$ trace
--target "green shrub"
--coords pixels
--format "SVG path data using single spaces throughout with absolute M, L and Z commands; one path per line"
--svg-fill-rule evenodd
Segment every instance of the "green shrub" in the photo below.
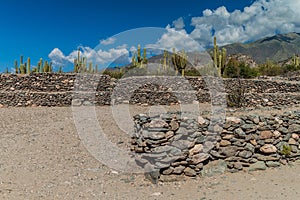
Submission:
M 283 145 L 282 148 L 283 149 L 279 152 L 283 155 L 288 156 L 291 154 L 292 149 L 290 145 Z

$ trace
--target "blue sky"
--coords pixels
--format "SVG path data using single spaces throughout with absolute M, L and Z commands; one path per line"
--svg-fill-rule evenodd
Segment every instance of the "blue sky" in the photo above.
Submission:
M 300 7 L 298 0 L 274 0 L 270 2 L 263 0 L 254 1 L 250 0 L 213 0 L 209 1 L 193 0 L 181 0 L 163 1 L 159 0 L 145 1 L 129 0 L 125 1 L 117 0 L 102 1 L 90 0 L 81 1 L 73 0 L 47 0 L 43 1 L 33 0 L 22 1 L 18 0 L 12 0 L 8 1 L 0 0 L 0 25 L 1 29 L 0 38 L 0 72 L 7 68 L 12 68 L 14 59 L 19 60 L 19 56 L 30 57 L 34 66 L 40 57 L 52 61 L 58 65 L 62 64 L 67 65 L 74 55 L 75 50 L 80 47 L 85 55 L 93 60 L 91 55 L 103 53 L 101 58 L 108 62 L 112 55 L 118 56 L 128 51 L 133 46 L 126 44 L 126 38 L 122 40 L 123 44 L 116 44 L 123 31 L 144 27 L 159 27 L 166 30 L 166 37 L 169 37 L 172 30 L 178 31 L 192 38 L 204 47 L 209 45 L 214 34 L 220 39 L 220 44 L 235 42 L 244 42 L 257 39 L 262 36 L 293 31 L 298 31 L 300 19 L 295 9 Z M 160 42 L 165 45 L 166 40 Z M 273 24 L 272 19 L 278 23 Z M 128 35 L 128 40 L 133 39 Z M 141 37 L 140 33 L 135 37 Z

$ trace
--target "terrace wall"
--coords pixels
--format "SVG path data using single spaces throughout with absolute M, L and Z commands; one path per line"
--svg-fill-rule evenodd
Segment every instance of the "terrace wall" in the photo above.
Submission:
M 0 75 L 0 104 L 4 106 L 70 106 L 73 100 L 74 105 L 89 105 L 93 104 L 98 105 L 109 105 L 113 102 L 118 103 L 145 104 L 151 105 L 156 104 L 169 104 L 181 102 L 189 102 L 198 101 L 201 103 L 211 101 L 212 91 L 216 91 L 216 87 L 225 88 L 224 90 L 218 90 L 225 94 L 236 88 L 243 86 L 246 90 L 246 102 L 245 106 L 255 106 L 260 105 L 265 106 L 286 105 L 298 103 L 300 100 L 300 84 L 297 82 L 291 82 L 264 80 L 241 80 L 241 84 L 235 79 L 224 79 L 223 82 L 209 78 L 204 79 L 195 77 L 189 77 L 185 78 L 177 77 L 134 77 L 117 80 L 104 75 L 85 75 L 62 73 L 64 74 L 50 73 L 40 73 L 36 74 L 25 75 L 3 74 Z M 220 93 L 221 98 L 226 97 Z

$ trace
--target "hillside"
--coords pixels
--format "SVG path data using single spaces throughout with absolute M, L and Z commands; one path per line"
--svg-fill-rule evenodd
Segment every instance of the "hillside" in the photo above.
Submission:
M 227 49 L 228 55 L 232 54 L 236 54 L 238 53 L 248 55 L 252 57 L 257 63 L 261 63 L 266 61 L 269 57 L 269 59 L 277 62 L 285 60 L 289 58 L 294 54 L 300 54 L 300 33 L 290 33 L 286 34 L 280 34 L 269 37 L 263 38 L 254 42 L 246 44 L 236 43 L 223 46 Z

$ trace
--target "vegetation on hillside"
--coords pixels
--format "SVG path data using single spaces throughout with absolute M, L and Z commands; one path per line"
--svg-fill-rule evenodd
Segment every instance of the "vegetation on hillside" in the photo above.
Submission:
M 80 50 L 78 50 L 78 54 L 73 63 L 74 66 L 73 73 L 102 73 L 118 79 L 124 76 L 162 75 L 200 76 L 203 74 L 217 75 L 215 73 L 211 74 L 211 70 L 207 71 L 209 67 L 198 69 L 194 68 L 189 62 L 188 55 L 184 49 L 177 51 L 173 50 L 172 52 L 164 51 L 157 63 L 149 63 L 149 58 L 147 58 L 147 48 L 142 49 L 140 45 L 138 45 L 137 51 L 133 56 L 130 65 L 121 67 L 109 68 L 102 70 L 98 70 L 98 65 L 94 65 L 92 62 L 88 62 L 86 57 L 82 56 Z M 289 62 L 282 63 L 280 64 L 267 59 L 267 61 L 256 66 L 255 67 L 251 66 L 244 61 L 242 61 L 233 56 L 227 56 L 227 51 L 225 48 L 219 49 L 216 36 L 214 38 L 214 47 L 210 54 L 213 63 L 212 66 L 215 66 L 215 70 L 220 77 L 229 78 L 245 78 L 243 79 L 254 78 L 260 76 L 276 76 L 285 74 L 292 71 L 300 70 L 299 58 L 296 54 L 291 58 Z M 17 60 L 14 61 L 14 71 L 10 72 L 6 67 L 5 73 L 25 74 L 34 73 L 54 72 L 52 62 L 45 61 L 41 58 L 35 67 L 31 68 L 31 59 L 28 57 L 25 63 L 23 60 L 23 56 L 20 56 L 19 65 Z M 63 69 L 61 65 L 56 72 L 63 73 Z

